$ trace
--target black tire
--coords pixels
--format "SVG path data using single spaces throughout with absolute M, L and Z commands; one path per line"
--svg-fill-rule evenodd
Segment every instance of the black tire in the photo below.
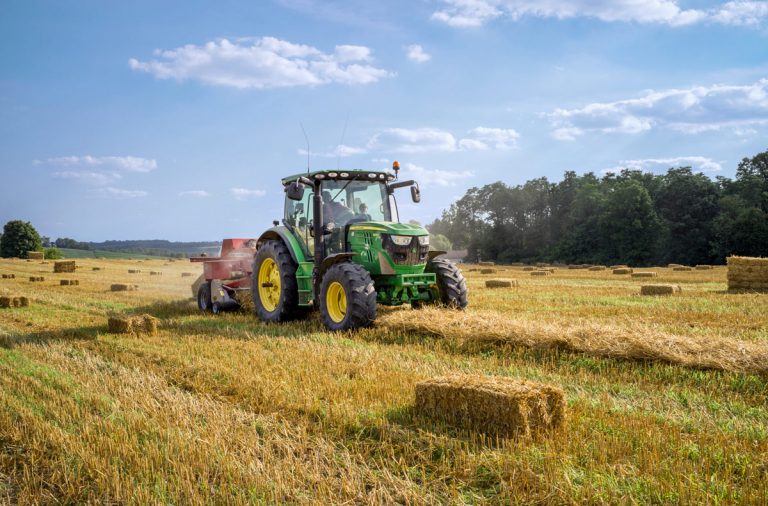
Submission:
M 267 240 L 259 248 L 254 259 L 252 278 L 252 296 L 256 314 L 262 321 L 271 322 L 278 322 L 287 321 L 300 315 L 298 303 L 298 286 L 296 276 L 297 265 L 293 260 L 286 245 L 281 240 Z M 273 310 L 267 309 L 260 298 L 258 278 L 261 265 L 267 259 L 273 260 L 276 264 L 279 271 L 280 281 L 280 293 L 278 302 Z
M 468 304 L 468 290 L 465 278 L 458 267 L 449 261 L 444 259 L 433 259 L 427 265 L 425 271 L 435 273 L 436 275 L 439 297 L 439 302 L 449 307 L 457 309 L 464 309 Z
M 377 301 L 375 287 L 369 273 L 362 266 L 349 262 L 341 262 L 330 267 L 323 276 L 320 289 L 320 313 L 324 324 L 330 331 L 342 331 L 371 326 L 376 318 Z M 341 321 L 335 321 L 329 313 L 327 296 L 329 288 L 335 282 L 342 285 L 346 299 L 346 313 Z
M 211 305 L 211 312 L 216 315 L 220 314 L 222 311 L 220 304 L 217 302 L 213 302 Z
M 197 301 L 199 310 L 206 312 L 211 312 L 212 308 L 211 297 L 210 282 L 206 281 L 199 286 L 197 294 Z

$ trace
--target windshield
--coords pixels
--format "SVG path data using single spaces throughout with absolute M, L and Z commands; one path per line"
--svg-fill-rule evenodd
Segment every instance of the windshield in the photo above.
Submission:
M 385 184 L 381 182 L 351 179 L 353 180 L 327 180 L 322 183 L 323 216 L 325 223 L 333 222 L 338 226 L 346 225 L 350 220 L 359 221 L 397 221 L 397 213 L 388 194 Z

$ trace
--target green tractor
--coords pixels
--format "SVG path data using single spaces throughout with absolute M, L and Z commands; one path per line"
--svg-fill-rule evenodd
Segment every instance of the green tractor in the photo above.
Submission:
M 262 321 L 279 322 L 299 318 L 311 308 L 319 308 L 325 326 L 334 332 L 369 326 L 375 321 L 378 304 L 394 306 L 410 303 L 414 308 L 435 303 L 458 309 L 466 308 L 468 291 L 464 276 L 454 264 L 438 257 L 445 251 L 430 251 L 428 232 L 420 226 L 400 223 L 394 194 L 396 189 L 410 187 L 412 202 L 420 202 L 420 189 L 415 181 L 397 181 L 399 164 L 395 161 L 392 172 L 350 170 L 318 171 L 295 175 L 282 179 L 286 197 L 284 220 L 262 234 L 257 241 L 251 277 L 251 292 L 256 312 Z

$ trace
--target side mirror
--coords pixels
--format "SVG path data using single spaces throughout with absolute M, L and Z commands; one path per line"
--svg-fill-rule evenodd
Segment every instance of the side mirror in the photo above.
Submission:
M 304 194 L 305 186 L 302 182 L 295 181 L 285 186 L 285 190 L 287 198 L 296 201 L 302 200 Z
M 420 191 L 419 186 L 415 185 L 410 187 L 412 200 L 415 203 L 419 203 L 421 199 L 420 195 Z

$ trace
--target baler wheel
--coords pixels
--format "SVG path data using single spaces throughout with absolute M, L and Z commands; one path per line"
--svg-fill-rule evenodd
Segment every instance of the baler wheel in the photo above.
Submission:
M 211 312 L 212 308 L 211 295 L 210 286 L 210 282 L 204 281 L 198 289 L 197 295 L 197 299 L 198 307 L 201 311 L 206 312 Z
M 320 311 L 323 322 L 328 329 L 334 331 L 343 331 L 370 326 L 376 318 L 376 291 L 369 273 L 362 266 L 349 262 L 341 262 L 330 267 L 323 276 L 320 291 Z
M 261 245 L 255 255 L 252 278 L 252 295 L 255 311 L 259 318 L 263 321 L 276 322 L 289 320 L 301 314 L 298 305 L 298 286 L 296 278 L 297 265 L 293 260 L 287 247 L 281 240 L 268 240 Z

